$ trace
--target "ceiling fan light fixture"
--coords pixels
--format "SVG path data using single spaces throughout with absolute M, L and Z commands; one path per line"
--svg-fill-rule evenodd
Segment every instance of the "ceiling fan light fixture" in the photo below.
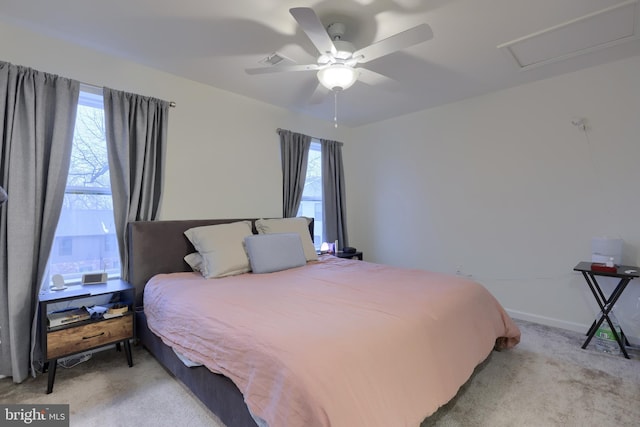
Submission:
M 343 90 L 347 89 L 353 85 L 357 79 L 357 70 L 346 65 L 337 63 L 325 68 L 321 69 L 317 74 L 318 79 L 322 85 L 330 90 Z

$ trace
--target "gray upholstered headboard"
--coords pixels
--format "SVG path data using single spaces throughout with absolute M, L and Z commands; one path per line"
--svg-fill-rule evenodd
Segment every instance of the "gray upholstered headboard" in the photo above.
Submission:
M 183 220 L 147 221 L 129 222 L 128 227 L 128 281 L 136 288 L 136 306 L 142 306 L 144 287 L 149 279 L 157 274 L 164 273 L 191 271 L 190 267 L 186 263 L 182 257 L 196 250 L 183 233 L 190 228 L 199 226 L 220 224 L 246 220 L 252 221 L 254 234 L 256 233 L 255 226 L 256 218 L 252 219 L 225 219 Z M 314 220 L 309 223 L 309 230 L 313 240 Z

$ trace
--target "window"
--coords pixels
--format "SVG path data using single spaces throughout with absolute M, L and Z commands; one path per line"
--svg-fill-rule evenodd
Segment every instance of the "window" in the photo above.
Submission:
M 73 248 L 73 241 L 71 238 L 67 237 L 60 237 L 58 240 L 58 255 L 62 257 L 65 256 L 69 256 L 72 254 Z
M 62 209 L 55 235 L 48 268 L 49 275 L 61 274 L 67 283 L 78 282 L 84 272 L 106 272 L 111 277 L 117 277 L 120 273 L 120 260 L 114 222 L 104 122 L 103 100 L 101 91 L 81 85 L 76 120 L 70 166 Z
M 309 153 L 307 169 L 302 199 L 297 216 L 314 217 L 314 245 L 318 251 L 321 244 L 325 239 L 323 233 L 323 214 L 322 191 L 321 144 L 316 140 L 312 140 Z

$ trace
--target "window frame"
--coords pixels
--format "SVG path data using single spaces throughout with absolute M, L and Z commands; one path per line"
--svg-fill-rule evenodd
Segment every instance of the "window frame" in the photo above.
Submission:
M 311 216 L 314 220 L 314 245 L 317 251 L 319 250 L 321 245 L 325 240 L 323 225 L 324 218 L 323 203 L 322 176 L 322 146 L 320 141 L 316 138 L 312 138 L 311 144 L 309 148 L 309 154 L 307 162 L 307 173 L 305 177 L 305 189 L 307 185 L 307 179 L 309 176 L 309 163 L 311 160 L 311 152 L 313 151 L 318 152 L 320 160 L 319 172 L 320 186 L 320 197 L 305 195 L 304 189 L 297 215 L 300 216 Z M 303 211 L 304 209 L 303 204 L 304 202 L 316 204 L 313 207 L 313 215 L 304 215 Z M 317 207 L 317 203 L 320 206 L 321 218 L 316 217 Z
M 77 240 L 79 246 L 86 245 L 80 240 L 85 239 L 94 239 L 90 246 L 96 245 L 95 249 L 100 255 L 100 269 L 83 270 L 83 267 L 78 267 L 77 271 L 62 273 L 66 285 L 80 285 L 82 274 L 107 271 L 110 279 L 120 277 L 119 243 L 116 238 L 114 249 L 106 240 L 114 236 L 101 239 L 96 238 L 97 234 L 81 234 L 69 236 L 58 235 L 58 228 L 63 212 L 61 211 L 54 236 L 53 245 L 47 264 L 47 270 L 42 285 L 51 284 L 52 270 L 51 266 L 54 261 L 54 252 L 60 249 L 54 246 L 59 243 L 58 238 L 70 239 L 72 249 Z M 81 84 L 77 108 L 81 106 L 100 109 L 104 112 L 104 105 L 102 88 Z M 108 187 L 98 186 L 65 185 L 64 196 L 70 195 L 103 196 L 113 197 L 109 180 Z M 102 255 L 104 251 L 116 254 L 118 264 L 106 271 L 104 259 Z M 88 260 L 80 258 L 73 258 L 73 253 L 70 253 L 68 262 L 80 264 Z M 76 113 L 76 122 L 74 126 L 74 136 L 73 143 L 75 149 L 77 128 L 79 115 Z M 104 234 L 104 236 L 115 235 L 115 225 L 112 233 Z M 111 204 L 111 211 L 113 216 L 113 208 Z M 58 259 L 57 263 L 64 262 Z M 104 229 L 105 223 L 101 221 Z M 107 158 L 102 160 L 108 161 L 108 153 Z M 106 135 L 105 137 L 105 149 L 106 147 Z M 70 168 L 68 175 L 72 172 Z M 59 259 L 61 254 L 57 253 Z M 111 247 L 112 251 L 107 250 Z

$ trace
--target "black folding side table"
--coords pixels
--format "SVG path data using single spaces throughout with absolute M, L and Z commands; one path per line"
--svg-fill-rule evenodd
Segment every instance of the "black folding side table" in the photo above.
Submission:
M 602 314 L 599 318 L 596 318 L 587 332 L 587 338 L 581 349 L 585 349 L 604 320 L 606 320 L 625 358 L 630 359 L 625 346 L 630 345 L 621 328 L 619 336 L 609 316 L 609 314 L 626 287 L 632 279 L 640 277 L 640 267 L 632 266 L 616 266 L 616 271 L 609 271 L 593 270 L 591 262 L 579 262 L 573 270 L 581 272 L 597 302 Z M 596 276 L 602 276 L 618 278 L 619 282 L 609 297 L 606 297 L 596 279 Z

